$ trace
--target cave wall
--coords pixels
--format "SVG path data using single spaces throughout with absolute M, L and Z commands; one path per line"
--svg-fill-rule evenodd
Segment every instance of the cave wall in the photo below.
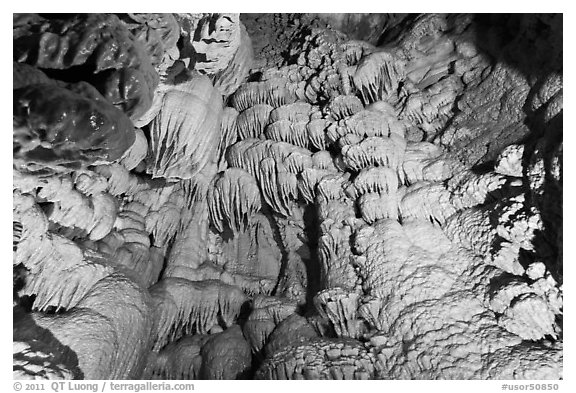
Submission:
M 562 104 L 563 16 L 559 14 L 13 14 L 13 370 L 15 379 L 562 379 L 563 350 L 563 108 Z

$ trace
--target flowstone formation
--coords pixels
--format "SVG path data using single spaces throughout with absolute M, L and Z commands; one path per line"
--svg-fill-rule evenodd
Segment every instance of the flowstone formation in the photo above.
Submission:
M 562 15 L 362 14 L 15 14 L 13 25 L 13 303 L 14 379 L 562 379 L 563 350 L 563 256 Z

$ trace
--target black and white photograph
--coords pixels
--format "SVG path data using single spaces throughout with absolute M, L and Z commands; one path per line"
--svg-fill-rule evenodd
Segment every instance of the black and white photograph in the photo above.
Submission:
M 209 391 L 194 380 L 503 380 L 485 392 L 512 390 L 565 391 L 563 332 L 563 13 L 242 13 L 13 13 L 13 140 L 12 177 L 13 286 L 12 391 L 60 391 L 159 390 Z M 219 2 L 208 3 L 202 9 L 226 10 Z M 383 382 L 369 390 L 392 389 Z M 154 8 L 134 3 L 130 10 Z M 156 3 L 156 8 L 170 10 L 169 4 Z M 122 386 L 121 380 L 146 383 Z

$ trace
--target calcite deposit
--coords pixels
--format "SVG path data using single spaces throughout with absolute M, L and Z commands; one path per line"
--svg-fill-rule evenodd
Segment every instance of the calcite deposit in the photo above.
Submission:
M 561 14 L 126 14 L 13 14 L 13 374 L 16 379 L 563 379 L 563 43 Z

